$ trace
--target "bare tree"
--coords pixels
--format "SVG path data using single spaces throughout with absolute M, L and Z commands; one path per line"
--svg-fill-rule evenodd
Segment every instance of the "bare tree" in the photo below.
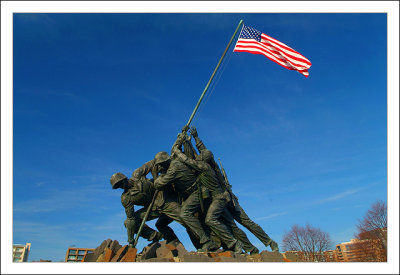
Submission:
M 356 238 L 363 241 L 358 243 L 358 248 L 364 255 L 365 261 L 387 261 L 387 207 L 386 203 L 381 201 L 376 201 L 367 212 L 363 219 L 358 222 L 357 229 Z
M 283 238 L 283 245 L 282 247 L 284 251 L 296 251 L 298 256 L 300 260 L 307 261 L 325 261 L 324 253 L 323 252 L 327 250 L 331 247 L 332 243 L 330 236 L 328 232 L 324 232 L 320 229 L 307 224 L 304 228 L 298 225 L 293 225 L 290 231 L 285 234 Z
M 381 201 L 376 201 L 367 212 L 365 216 L 359 223 L 357 227 L 358 232 L 357 233 L 359 239 L 377 239 L 381 240 L 383 245 L 386 249 L 387 243 L 387 207 L 386 203 Z

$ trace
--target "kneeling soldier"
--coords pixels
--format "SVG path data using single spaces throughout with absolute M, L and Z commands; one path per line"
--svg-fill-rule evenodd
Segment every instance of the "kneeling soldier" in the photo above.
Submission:
M 121 173 L 117 173 L 111 176 L 111 184 L 114 189 L 121 188 L 125 190 L 121 196 L 121 201 L 125 209 L 127 216 L 125 223 L 128 235 L 128 243 L 133 247 L 134 235 L 137 232 L 154 195 L 155 191 L 150 180 L 144 178 L 134 181 Z M 156 198 L 147 220 L 151 220 L 159 218 L 155 225 L 160 232 L 155 231 L 146 225 L 144 226 L 140 235 L 150 241 L 156 242 L 163 237 L 167 242 L 176 244 L 180 242 L 174 232 L 168 225 L 174 220 L 182 224 L 179 216 L 180 212 L 180 206 L 178 202 L 163 192 L 159 192 Z M 144 206 L 143 208 L 135 212 L 134 209 L 134 205 Z

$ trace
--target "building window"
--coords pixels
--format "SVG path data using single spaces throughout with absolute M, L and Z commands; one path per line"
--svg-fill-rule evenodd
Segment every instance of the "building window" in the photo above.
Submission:
M 80 262 L 84 260 L 85 256 L 86 255 L 92 253 L 94 249 L 78 248 L 68 248 L 67 253 L 65 260 L 67 262 L 73 261 L 77 261 Z
M 354 249 L 354 245 L 347 245 L 345 246 L 347 250 L 351 250 Z

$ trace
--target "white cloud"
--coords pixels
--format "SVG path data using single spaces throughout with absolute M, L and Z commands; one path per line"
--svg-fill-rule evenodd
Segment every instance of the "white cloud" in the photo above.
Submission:
M 310 205 L 322 204 L 325 203 L 334 201 L 339 200 L 362 191 L 371 187 L 378 184 L 381 184 L 381 181 L 376 181 L 378 182 L 373 182 L 369 184 L 359 188 L 355 188 L 351 189 L 345 191 L 332 196 L 331 196 L 321 199 L 315 201 L 310 203 Z
M 280 216 L 285 215 L 289 212 L 280 212 L 278 213 L 274 213 L 267 216 L 261 217 L 256 218 L 255 220 L 265 220 Z
M 340 193 L 326 198 L 315 201 L 311 204 L 322 204 L 328 202 L 339 200 L 343 198 L 359 192 L 363 190 L 365 188 L 358 188 L 356 189 L 351 189 Z

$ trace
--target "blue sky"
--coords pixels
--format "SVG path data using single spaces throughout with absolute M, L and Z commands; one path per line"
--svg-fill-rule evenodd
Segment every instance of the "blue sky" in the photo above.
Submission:
M 240 19 L 245 23 L 285 43 L 301 53 L 312 62 L 309 78 L 279 66 L 260 55 L 229 52 L 223 71 L 211 93 L 203 102 L 193 122 L 205 144 L 222 160 L 235 193 L 246 212 L 274 239 L 281 244 L 283 234 L 294 224 L 304 225 L 308 223 L 330 233 L 334 244 L 353 239 L 357 222 L 375 201 L 387 199 L 387 14 L 216 14 L 14 14 L 13 22 L 13 243 L 32 243 L 30 260 L 49 259 L 53 261 L 63 261 L 68 246 L 96 248 L 104 239 L 114 239 L 125 245 L 127 238 L 123 222 L 126 216 L 119 199 L 122 191 L 110 189 L 109 177 L 117 171 L 130 176 L 134 169 L 153 158 L 158 151 L 169 151 L 179 131 L 186 122 Z M 182 227 L 174 223 L 173 227 L 188 249 L 192 248 Z M 255 246 L 266 249 L 250 232 L 245 231 Z M 139 250 L 147 243 L 140 241 Z

